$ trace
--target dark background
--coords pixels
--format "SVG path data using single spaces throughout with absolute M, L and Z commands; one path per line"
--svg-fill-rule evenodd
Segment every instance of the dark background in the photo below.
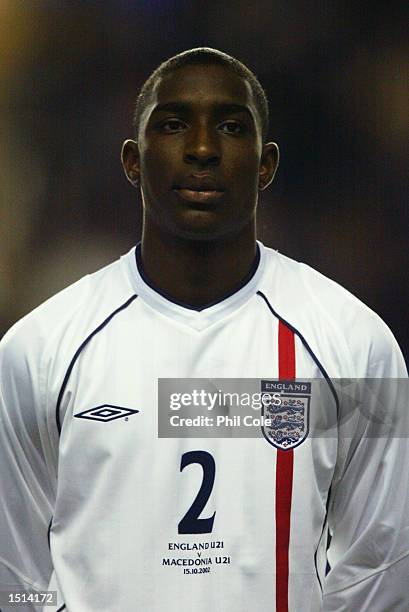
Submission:
M 408 301 L 408 154 L 409 100 L 407 16 L 398 2 L 353 2 L 249 1 L 195 2 L 168 0 L 133 1 L 117 0 L 94 1 L 0 0 L 0 335 L 16 320 L 58 290 L 88 272 L 96 270 L 129 249 L 141 235 L 141 205 L 135 192 L 125 180 L 119 159 L 122 140 L 132 136 L 131 121 L 134 100 L 142 83 L 158 64 L 171 55 L 194 46 L 213 46 L 237 57 L 253 69 L 269 94 L 271 117 L 270 135 L 281 147 L 281 163 L 276 180 L 260 200 L 259 235 L 264 242 L 289 256 L 306 262 L 348 288 L 382 316 L 396 336 L 405 354 L 409 356 Z

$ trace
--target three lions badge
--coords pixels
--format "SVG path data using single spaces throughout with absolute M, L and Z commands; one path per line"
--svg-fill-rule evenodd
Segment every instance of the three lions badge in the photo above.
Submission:
M 309 420 L 311 393 L 311 383 L 305 382 L 277 380 L 273 381 L 261 380 L 263 426 L 261 431 L 268 442 L 278 449 L 287 450 L 297 447 L 306 439 L 309 429 Z M 269 401 L 273 394 L 275 401 Z

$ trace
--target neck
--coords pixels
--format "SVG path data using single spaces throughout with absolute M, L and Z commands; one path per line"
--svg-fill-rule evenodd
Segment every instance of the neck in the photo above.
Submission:
M 151 231 L 145 226 L 143 231 L 141 253 L 144 272 L 151 283 L 174 300 L 199 308 L 216 301 L 239 288 L 250 272 L 257 253 L 255 230 L 255 224 L 251 223 L 237 235 L 216 240 L 202 241 L 188 240 Z

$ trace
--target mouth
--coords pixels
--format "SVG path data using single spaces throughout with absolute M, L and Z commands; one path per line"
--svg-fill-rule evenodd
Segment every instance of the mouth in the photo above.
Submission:
M 208 205 L 217 203 L 224 194 L 224 189 L 217 185 L 210 177 L 202 178 L 191 177 L 179 185 L 173 186 L 173 191 L 182 199 L 188 202 L 198 204 L 204 204 Z
M 181 198 L 186 201 L 194 203 L 203 204 L 210 204 L 218 202 L 223 195 L 224 192 L 219 190 L 194 190 L 186 188 L 175 188 L 173 191 Z

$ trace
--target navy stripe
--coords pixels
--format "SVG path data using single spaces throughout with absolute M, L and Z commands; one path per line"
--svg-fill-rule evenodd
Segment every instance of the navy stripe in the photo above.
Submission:
M 261 256 L 259 246 L 256 242 L 256 255 L 250 270 L 237 287 L 225 294 L 218 299 L 201 306 L 193 306 L 187 303 L 175 300 L 172 296 L 158 288 L 149 278 L 146 274 L 143 265 L 141 251 L 141 243 L 137 243 L 135 250 L 135 254 L 136 264 L 139 274 L 144 282 L 157 293 L 169 301 L 184 308 L 201 312 L 204 310 L 222 302 L 241 290 L 246 284 L 248 284 L 255 274 L 259 265 Z
M 47 534 L 48 546 L 50 550 L 50 532 L 52 524 L 53 516 L 52 516 L 50 520 L 49 526 L 48 527 Z
M 114 311 L 92 332 L 89 335 L 83 342 L 77 350 L 72 359 L 65 375 L 59 394 L 56 406 L 56 422 L 59 435 L 61 432 L 60 407 L 64 392 L 75 363 L 82 351 L 92 338 L 100 331 L 121 311 L 127 308 L 138 296 L 134 293 L 127 301 Z
M 327 552 L 329 548 L 331 543 L 331 535 L 328 529 L 327 539 L 326 550 Z M 329 572 L 331 569 L 330 563 L 329 562 L 327 558 L 327 561 L 325 575 L 327 576 Z
M 317 560 L 318 546 L 314 553 L 314 563 L 316 574 L 321 592 L 321 595 L 323 595 L 323 588 L 321 582 L 321 581 L 318 570 Z M 325 527 L 325 522 L 324 525 Z
M 312 350 L 308 343 L 299 331 L 287 321 L 276 312 L 273 308 L 265 295 L 261 291 L 257 291 L 257 294 L 261 296 L 264 300 L 272 314 L 278 319 L 284 323 L 291 331 L 298 336 L 320 371 L 325 379 L 330 389 L 335 401 L 337 410 L 337 416 L 339 413 L 339 402 L 337 394 L 331 379 L 330 378 L 325 369 L 316 356 Z
M 62 399 L 66 386 L 76 361 L 82 351 L 91 339 L 111 321 L 115 315 L 129 306 L 138 296 L 136 294 L 132 296 L 123 304 L 109 315 L 84 341 L 80 346 L 74 355 L 71 361 L 64 378 L 59 394 L 56 407 L 56 421 L 59 434 L 61 433 L 61 425 L 59 412 Z M 48 545 L 50 549 L 50 532 L 52 524 L 52 517 L 49 524 L 47 533 Z M 66 605 L 64 604 L 55 612 L 61 612 L 62 610 L 66 610 Z
M 339 402 L 337 394 L 331 379 L 323 366 L 314 353 L 306 340 L 300 332 L 274 310 L 266 296 L 261 291 L 257 291 L 257 294 L 262 297 L 271 312 L 276 318 L 284 323 L 293 333 L 299 337 L 302 343 L 310 355 L 324 377 L 328 385 L 336 403 L 337 415 L 339 415 Z M 330 486 L 328 493 L 326 504 L 326 513 L 319 542 L 321 541 L 327 520 L 329 507 L 331 488 Z M 322 592 L 322 587 L 317 565 L 317 560 L 318 546 L 314 554 L 314 561 L 316 573 L 321 590 Z
M 318 541 L 318 545 L 314 553 L 314 563 L 317 577 L 321 591 L 322 595 L 323 593 L 323 588 L 321 582 L 320 575 L 319 577 L 317 558 L 318 551 L 324 532 L 327 523 L 328 505 L 328 501 L 330 496 L 331 486 L 328 493 L 327 500 L 326 513 L 322 528 L 320 537 Z
M 317 548 L 314 554 L 314 561 L 317 577 L 323 594 L 323 590 L 321 582 L 318 571 L 317 558 L 318 549 L 321 543 L 325 528 L 327 527 L 327 522 L 329 509 L 329 505 L 331 498 L 331 492 L 332 484 L 328 491 L 326 503 L 326 511 L 322 529 Z M 328 530 L 327 534 L 326 553 L 327 553 L 330 543 L 331 537 Z M 327 576 L 330 569 L 328 559 L 326 556 L 326 566 L 324 574 Z

